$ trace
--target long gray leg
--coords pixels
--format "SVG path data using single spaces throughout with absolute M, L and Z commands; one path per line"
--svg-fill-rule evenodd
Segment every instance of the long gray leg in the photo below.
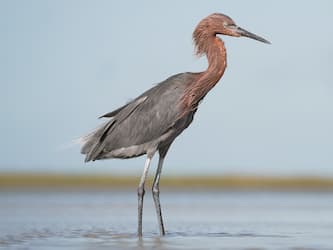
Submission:
M 145 183 L 147 176 L 152 156 L 147 156 L 147 158 L 145 164 L 143 173 L 141 177 L 140 183 L 137 190 L 138 198 L 138 236 L 141 237 L 142 237 L 142 222 L 143 204 L 143 199 L 145 192 Z
M 159 183 L 162 167 L 164 159 L 160 155 L 159 159 L 157 171 L 155 176 L 153 185 L 152 189 L 153 197 L 155 205 L 156 212 L 159 225 L 160 235 L 165 235 L 165 233 L 163 221 L 161 208 L 160 203 L 159 194 L 160 192 L 159 187 Z
M 160 234 L 161 236 L 165 235 L 165 231 L 163 221 L 161 208 L 159 196 L 160 192 L 159 187 L 159 183 L 162 170 L 162 168 L 166 153 L 167 153 L 169 146 L 167 146 L 167 147 L 160 151 L 159 153 L 160 153 L 158 165 L 156 173 L 153 184 L 152 190 L 155 207 L 158 221 L 159 225 Z

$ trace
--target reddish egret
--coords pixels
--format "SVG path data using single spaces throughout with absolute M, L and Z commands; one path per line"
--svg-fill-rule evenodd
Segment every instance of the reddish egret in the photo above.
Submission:
M 152 188 L 154 202 L 158 219 L 160 234 L 165 234 L 159 197 L 159 183 L 164 159 L 170 146 L 177 136 L 190 125 L 201 101 L 211 89 L 215 86 L 222 76 L 226 67 L 226 51 L 223 41 L 215 35 L 219 34 L 237 37 L 245 36 L 268 44 L 268 41 L 237 26 L 231 18 L 223 14 L 215 13 L 203 19 L 196 28 L 193 35 L 197 56 L 206 55 L 208 60 L 208 70 L 198 73 L 180 73 L 169 78 L 155 86 L 125 105 L 113 111 L 102 116 L 110 119 L 93 132 L 83 138 L 83 145 L 81 153 L 86 155 L 85 162 L 113 158 L 132 158 L 146 154 L 147 156 L 142 176 L 137 190 L 138 198 L 138 235 L 142 237 L 142 222 L 143 200 L 145 192 L 145 184 L 152 157 L 158 150 L 159 160 Z

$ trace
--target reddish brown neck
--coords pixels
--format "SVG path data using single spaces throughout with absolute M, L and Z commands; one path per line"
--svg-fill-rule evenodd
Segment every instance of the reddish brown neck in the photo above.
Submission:
M 199 73 L 197 78 L 195 82 L 189 86 L 183 97 L 182 104 L 183 102 L 183 108 L 187 111 L 191 110 L 196 109 L 198 104 L 205 96 L 217 83 L 223 75 L 227 64 L 226 59 L 226 50 L 223 41 L 215 36 L 212 36 L 206 41 L 208 45 L 205 52 L 208 60 L 208 67 L 206 71 Z

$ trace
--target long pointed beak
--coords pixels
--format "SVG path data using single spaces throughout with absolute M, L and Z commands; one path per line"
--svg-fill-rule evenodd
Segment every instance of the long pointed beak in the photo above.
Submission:
M 268 44 L 272 44 L 269 41 L 261 37 L 246 30 L 242 28 L 238 27 L 237 26 L 236 31 L 240 36 L 242 36 L 247 37 L 252 39 Z

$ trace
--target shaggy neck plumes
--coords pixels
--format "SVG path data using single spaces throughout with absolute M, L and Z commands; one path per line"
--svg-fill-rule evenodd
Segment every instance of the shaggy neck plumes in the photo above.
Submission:
M 199 103 L 211 89 L 215 86 L 222 76 L 225 70 L 226 66 L 226 50 L 223 41 L 214 34 L 210 33 L 206 33 L 202 27 L 198 26 L 193 35 L 194 40 L 196 48 L 196 54 L 200 56 L 206 54 L 208 61 L 208 67 L 206 71 L 199 73 L 197 78 L 195 82 L 189 86 L 183 98 L 182 102 L 184 110 L 189 111 L 196 109 Z

